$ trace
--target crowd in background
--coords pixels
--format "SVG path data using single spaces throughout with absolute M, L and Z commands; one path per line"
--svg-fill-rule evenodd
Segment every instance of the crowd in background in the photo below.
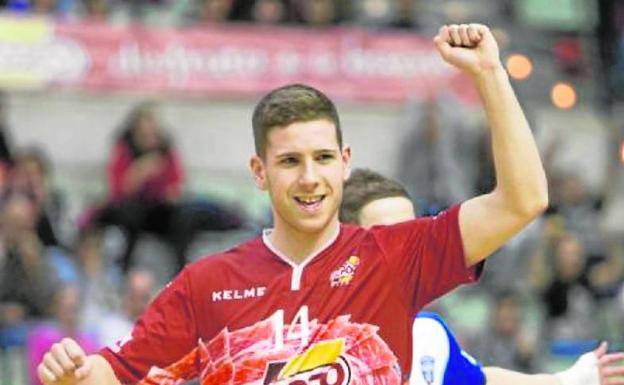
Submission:
M 591 194 L 582 174 L 572 171 L 561 172 L 551 164 L 559 148 L 553 146 L 542 153 L 542 157 L 548 177 L 550 206 L 546 213 L 492 256 L 487 262 L 483 279 L 466 294 L 489 308 L 490 321 L 476 326 L 461 318 L 471 315 L 456 311 L 457 302 L 443 300 L 434 305 L 434 309 L 448 316 L 464 341 L 466 349 L 480 359 L 500 366 L 533 372 L 544 368 L 546 362 L 551 356 L 570 357 L 587 350 L 598 339 L 611 340 L 613 347 L 621 346 L 624 329 L 622 302 L 624 298 L 624 241 L 620 233 L 610 234 L 603 227 L 603 202 L 607 197 L 605 188 Z M 407 119 L 411 134 L 402 151 L 400 177 L 413 199 L 421 215 L 433 215 L 452 204 L 492 190 L 495 182 L 491 145 L 487 128 L 478 124 L 468 124 L 450 111 L 458 108 L 451 98 L 440 97 L 409 109 L 412 119 Z
M 185 265 L 188 248 L 197 234 L 203 231 L 222 231 L 243 228 L 249 224 L 239 209 L 205 199 L 187 199 L 183 197 L 184 169 L 172 138 L 168 136 L 158 115 L 157 105 L 145 101 L 132 109 L 111 142 L 110 158 L 107 165 L 108 195 L 86 207 L 78 218 L 67 218 L 63 192 L 54 187 L 53 168 L 46 156 L 44 148 L 33 147 L 13 148 L 6 120 L 0 120 L 1 161 L 0 168 L 0 353 L 4 354 L 15 348 L 26 357 L 24 367 L 33 383 L 37 383 L 35 368 L 51 345 L 65 336 L 71 336 L 92 353 L 123 338 L 130 332 L 133 323 L 161 286 Z M 151 234 L 158 242 L 157 247 L 172 261 L 154 261 L 146 266 L 133 259 L 141 252 L 134 249 L 137 243 L 145 234 Z M 149 267 L 163 262 L 168 267 L 165 276 Z M 9 376 L 11 370 L 4 359 L 0 362 L 2 376 Z M 2 384 L 9 377 L 0 377 Z
M 90 352 L 126 336 L 137 316 L 164 283 L 160 272 L 141 262 L 152 257 L 138 246 L 148 233 L 168 259 L 167 279 L 187 263 L 190 245 L 205 231 L 226 231 L 259 226 L 235 208 L 213 201 L 184 198 L 185 171 L 173 137 L 168 133 L 155 104 L 148 102 L 131 107 L 124 122 L 109 122 L 120 127 L 110 142 L 110 157 L 107 166 L 108 195 L 83 208 L 79 218 L 68 218 L 64 193 L 54 186 L 54 166 L 46 156 L 46 147 L 14 147 L 0 99 L 0 355 L 0 384 L 20 376 L 15 371 L 30 372 L 28 382 L 37 383 L 34 368 L 50 345 L 63 336 L 71 336 Z M 624 322 L 624 239 L 601 230 L 605 191 L 588 189 L 581 174 L 560 172 L 550 165 L 557 150 L 556 146 L 542 154 L 550 185 L 550 210 L 489 260 L 482 282 L 460 293 L 460 301 L 451 296 L 432 305 L 456 330 L 467 351 L 486 364 L 529 371 L 543 370 L 551 357 L 572 357 L 591 348 L 597 339 L 609 339 L 614 347 L 623 348 Z M 327 26 L 347 23 L 396 28 L 421 28 L 430 21 L 418 15 L 418 1 L 242 0 L 4 0 L 0 5 L 7 12 L 51 15 L 60 19 L 83 19 L 113 23 L 138 22 L 179 27 L 242 21 L 272 24 Z M 444 100 L 432 100 L 413 107 L 415 119 L 409 121 L 411 136 L 402 152 L 398 177 L 411 194 L 421 215 L 432 215 L 454 203 L 491 189 L 495 180 L 486 128 L 447 120 L 449 104 Z M 500 2 L 503 13 L 508 2 Z
M 7 11 L 21 13 L 52 16 L 61 19 L 101 21 L 116 23 L 125 23 L 137 21 L 152 24 L 183 27 L 226 22 L 254 22 L 271 25 L 283 25 L 330 26 L 345 22 L 365 22 L 369 25 L 374 23 L 390 27 L 411 28 L 416 26 L 415 2 L 410 0 L 393 2 L 379 1 L 353 2 L 342 0 L 315 0 L 311 1 L 293 0 L 176 0 L 25 0 L 3 0 L 0 4 Z

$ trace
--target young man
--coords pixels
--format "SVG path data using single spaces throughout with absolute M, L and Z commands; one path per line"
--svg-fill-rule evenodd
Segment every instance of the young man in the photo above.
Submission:
M 567 370 L 553 375 L 545 374 L 530 375 L 495 367 L 483 367 L 468 354 L 462 350 L 451 331 L 437 314 L 422 312 L 417 315 L 412 327 L 413 348 L 412 353 L 412 368 L 409 381 L 410 385 L 557 385 L 624 385 L 624 366 L 617 363 L 624 360 L 624 353 L 615 353 L 607 354 L 607 343 L 602 343 L 595 351 L 582 355 L 573 366 Z M 378 225 L 390 225 L 414 219 L 416 215 L 411 199 L 402 185 L 371 170 L 356 169 L 344 186 L 344 197 L 340 212 L 341 222 L 355 224 L 367 228 Z
M 412 319 L 422 306 L 460 284 L 477 280 L 479 263 L 544 210 L 547 205 L 546 179 L 532 135 L 500 61 L 496 43 L 487 26 L 473 24 L 442 27 L 434 40 L 442 57 L 472 78 L 480 94 L 491 124 L 498 179 L 496 190 L 458 205 L 438 216 L 372 231 L 339 224 L 338 216 L 343 184 L 349 174 L 351 150 L 343 146 L 339 120 L 334 104 L 319 91 L 302 85 L 290 85 L 272 91 L 258 103 L 252 119 L 256 152 L 249 163 L 257 186 L 269 193 L 272 202 L 274 227 L 261 237 L 186 267 L 160 294 L 137 323 L 130 337 L 90 357 L 71 339 L 65 339 L 50 350 L 39 367 L 39 375 L 46 385 L 136 382 L 154 367 L 169 368 L 152 374 L 187 378 L 198 374 L 204 383 L 260 384 L 347 383 L 399 384 L 409 378 Z M 185 360 L 169 366 L 196 346 L 191 368 Z

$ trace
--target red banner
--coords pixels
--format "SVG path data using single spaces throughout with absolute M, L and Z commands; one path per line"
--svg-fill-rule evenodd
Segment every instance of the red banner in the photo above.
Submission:
M 106 24 L 82 23 L 54 23 L 38 19 L 19 19 L 3 17 L 0 22 L 0 84 L 11 87 L 44 87 L 81 88 L 91 90 L 190 93 L 225 96 L 255 96 L 279 85 L 296 82 L 306 83 L 320 88 L 333 97 L 350 100 L 389 101 L 402 101 L 408 98 L 423 98 L 442 90 L 455 92 L 470 99 L 470 88 L 457 71 L 442 61 L 430 40 L 408 33 L 385 33 L 343 28 L 324 30 L 232 25 L 218 27 L 177 30 L 136 27 L 117 28 Z

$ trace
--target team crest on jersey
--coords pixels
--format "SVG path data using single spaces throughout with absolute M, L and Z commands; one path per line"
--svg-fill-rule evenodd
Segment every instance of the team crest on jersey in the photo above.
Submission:
M 330 283 L 331 287 L 336 287 L 345 286 L 349 284 L 352 280 L 354 276 L 355 272 L 357 268 L 360 263 L 360 258 L 356 256 L 350 256 L 346 262 L 337 269 L 332 272 L 330 276 Z
M 267 366 L 264 379 L 262 385 L 310 385 L 319 384 L 348 385 L 351 381 L 351 368 L 346 358 L 341 355 L 344 344 L 344 339 L 334 339 L 336 340 L 323 341 L 313 345 L 304 352 L 286 361 L 271 362 Z
M 429 385 L 433 384 L 434 380 L 434 374 L 435 360 L 432 356 L 424 355 L 420 360 L 421 368 L 421 372 L 426 383 Z

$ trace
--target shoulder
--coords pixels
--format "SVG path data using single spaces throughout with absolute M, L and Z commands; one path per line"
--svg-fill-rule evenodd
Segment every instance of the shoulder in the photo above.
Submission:
M 200 275 L 204 277 L 206 272 L 213 274 L 218 273 L 220 269 L 234 266 L 238 266 L 242 264 L 247 264 L 265 250 L 264 244 L 259 236 L 219 253 L 204 256 L 193 262 L 187 265 L 185 269 L 190 276 L 195 276 Z
M 440 344 L 437 346 L 446 346 L 448 350 L 449 341 L 451 334 L 447 326 L 440 316 L 434 313 L 426 312 L 420 312 L 417 316 L 413 324 L 412 331 L 415 341 L 417 336 L 420 338 L 425 338 L 428 342 Z

